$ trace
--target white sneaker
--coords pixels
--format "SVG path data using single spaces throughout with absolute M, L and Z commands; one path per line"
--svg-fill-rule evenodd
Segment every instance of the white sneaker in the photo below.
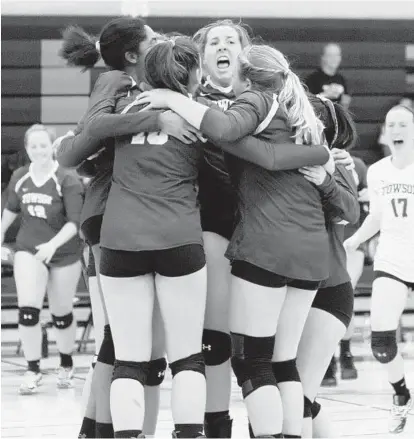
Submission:
M 42 379 L 42 375 L 39 371 L 38 373 L 28 370 L 25 374 L 23 378 L 23 382 L 21 384 L 19 389 L 19 393 L 23 395 L 27 395 L 36 393 Z
M 63 389 L 72 388 L 73 386 L 73 382 L 72 382 L 74 374 L 74 370 L 73 367 L 69 368 L 60 367 L 58 370 L 57 385 L 58 389 Z
M 413 399 L 411 398 L 405 403 L 405 397 L 401 395 L 393 395 L 393 404 L 390 415 L 389 420 L 389 433 L 400 433 L 403 431 L 406 424 L 408 414 L 413 404 Z

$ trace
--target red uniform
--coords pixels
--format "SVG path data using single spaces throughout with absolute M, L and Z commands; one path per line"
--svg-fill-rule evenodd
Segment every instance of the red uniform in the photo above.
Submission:
M 281 276 L 307 281 L 321 281 L 329 276 L 329 246 L 321 197 L 316 187 L 309 182 L 297 171 L 286 171 L 272 172 L 234 157 L 229 157 L 229 170 L 237 190 L 240 218 L 227 252 L 228 259 L 244 261 Z M 293 143 L 285 117 L 279 109 L 276 97 L 269 93 L 248 91 L 240 95 L 231 108 L 224 113 L 211 109 L 206 112 L 201 125 L 201 131 L 216 142 L 235 141 L 254 133 L 263 138 L 278 143 L 292 143 L 292 148 L 301 148 Z
M 31 171 L 31 165 L 20 168 L 14 172 L 10 182 L 8 202 L 6 208 L 14 213 L 21 213 L 22 218 L 21 225 L 16 240 L 16 250 L 25 251 L 36 254 L 36 246 L 47 242 L 57 234 L 67 222 L 74 222 L 78 227 L 83 201 L 83 188 L 79 179 L 73 172 L 63 169 L 57 164 L 49 176 L 42 181 L 38 182 Z M 51 266 L 63 266 L 68 265 L 80 259 L 82 248 L 82 242 L 77 234 L 70 241 L 58 248 L 50 263 Z
M 101 245 L 107 249 L 131 251 L 162 250 L 190 244 L 202 244 L 202 237 L 197 199 L 197 185 L 198 169 L 202 156 L 202 144 L 183 144 L 161 132 L 154 132 L 118 137 L 115 142 L 115 158 L 112 182 L 104 216 L 101 233 Z M 135 97 L 127 97 L 119 100 L 116 108 L 117 112 L 133 113 L 139 111 L 140 107 L 132 105 Z

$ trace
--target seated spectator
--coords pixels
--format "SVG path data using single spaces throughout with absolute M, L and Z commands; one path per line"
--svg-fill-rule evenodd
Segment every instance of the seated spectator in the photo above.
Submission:
M 340 46 L 333 43 L 325 45 L 321 58 L 321 66 L 307 77 L 305 82 L 310 92 L 316 95 L 320 95 L 334 102 L 338 102 L 346 108 L 348 108 L 351 100 L 345 78 L 338 72 L 339 67 L 342 59 Z

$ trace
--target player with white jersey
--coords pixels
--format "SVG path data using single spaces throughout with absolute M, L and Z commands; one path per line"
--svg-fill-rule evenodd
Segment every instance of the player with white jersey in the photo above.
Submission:
M 380 231 L 379 243 L 374 260 L 374 280 L 372 294 L 371 315 L 372 337 L 371 345 L 374 356 L 381 363 L 387 365 L 388 378 L 395 392 L 388 431 L 395 433 L 403 431 L 413 401 L 405 381 L 403 360 L 398 350 L 396 339 L 396 330 L 404 309 L 409 289 L 414 290 L 414 115 L 412 111 L 403 106 L 396 106 L 389 111 L 386 117 L 386 134 L 390 141 L 392 154 L 371 166 L 368 171 L 368 187 L 370 198 L 370 213 L 360 228 L 345 244 L 351 251 Z

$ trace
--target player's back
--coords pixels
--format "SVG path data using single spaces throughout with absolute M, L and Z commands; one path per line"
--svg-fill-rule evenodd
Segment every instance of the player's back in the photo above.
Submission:
M 198 169 L 203 153 L 201 143 L 187 145 L 161 132 L 156 133 L 140 133 L 134 136 L 130 135 L 115 138 L 115 158 L 111 188 L 104 217 L 104 224 L 102 230 L 102 245 L 109 248 L 135 251 L 161 249 L 189 243 L 198 242 L 201 235 L 199 211 L 197 204 L 197 185 Z M 116 112 L 131 112 L 138 111 L 142 108 L 133 104 L 135 95 L 118 100 Z M 122 224 L 114 233 L 109 233 L 109 223 L 121 218 Z
M 316 187 L 309 182 L 297 171 L 270 171 L 228 155 L 228 167 L 238 193 L 240 220 L 235 235 L 240 233 L 246 246 L 245 253 L 253 252 L 253 247 L 260 248 L 262 254 L 268 253 L 264 258 L 271 259 L 277 247 L 284 255 L 283 274 L 293 278 L 320 280 L 327 277 L 328 245 L 325 221 L 320 194 Z M 292 148 L 300 148 L 292 139 L 286 118 L 279 107 L 276 96 L 269 93 L 261 93 L 250 91 L 248 97 L 244 94 L 250 101 L 255 103 L 261 122 L 255 134 L 276 143 L 292 143 Z M 237 236 L 232 243 L 233 249 L 241 246 L 237 242 L 241 236 Z M 305 261 L 314 258 L 317 253 L 313 263 Z M 292 262 L 299 258 L 302 262 Z
M 374 263 L 375 269 L 388 272 L 410 282 L 414 281 L 414 163 L 402 169 L 398 169 L 393 165 L 391 157 L 387 157 L 372 165 L 368 170 L 368 186 L 370 194 L 371 206 L 374 215 L 377 208 L 380 212 L 380 236 Z

